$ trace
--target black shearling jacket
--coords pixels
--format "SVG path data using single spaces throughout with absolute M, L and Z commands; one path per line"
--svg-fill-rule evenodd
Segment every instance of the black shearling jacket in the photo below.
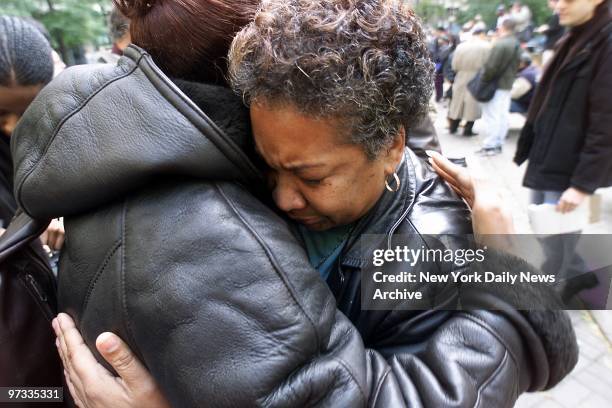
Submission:
M 21 208 L 35 219 L 65 216 L 66 241 L 59 272 L 59 307 L 74 318 L 88 345 L 95 352 L 94 340 L 103 330 L 118 333 L 146 365 L 174 407 L 291 407 L 314 406 L 347 407 L 510 407 L 521 392 L 545 389 L 557 383 L 576 364 L 577 348 L 569 320 L 563 312 L 519 312 L 515 310 L 460 312 L 439 310 L 366 312 L 359 307 L 360 272 L 364 262 L 356 247 L 359 234 L 470 233 L 469 210 L 429 168 L 409 151 L 399 171 L 404 182 L 397 194 L 386 193 L 369 215 L 358 224 L 327 284 L 309 264 L 304 250 L 286 222 L 260 201 L 250 186 L 263 185 L 260 174 L 245 152 L 249 151 L 248 113 L 227 89 L 200 84 L 197 99 L 192 84 L 181 84 L 182 91 L 160 72 L 146 53 L 131 45 L 117 66 L 79 66 L 68 69 L 43 90 L 25 114 L 12 139 L 15 168 L 15 196 Z M 499 262 L 519 262 L 500 256 Z

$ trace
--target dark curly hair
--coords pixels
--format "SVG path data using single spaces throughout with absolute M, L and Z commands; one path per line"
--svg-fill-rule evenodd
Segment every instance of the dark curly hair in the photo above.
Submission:
M 353 143 L 362 144 L 369 158 L 374 158 L 393 141 L 402 126 L 406 128 L 420 121 L 426 112 L 432 91 L 433 71 L 420 21 L 411 10 L 398 1 L 390 0 L 265 0 L 254 20 L 236 35 L 231 47 L 229 73 L 231 85 L 240 94 L 248 105 L 257 100 L 274 105 L 290 103 L 306 115 L 340 119 Z

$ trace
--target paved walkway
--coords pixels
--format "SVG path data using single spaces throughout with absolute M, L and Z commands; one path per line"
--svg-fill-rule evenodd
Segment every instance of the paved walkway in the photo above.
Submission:
M 522 395 L 516 404 L 516 408 L 572 408 L 576 407 L 595 408 L 605 408 L 612 407 L 612 311 L 591 312 L 587 311 L 571 311 L 570 315 L 577 335 L 580 348 L 579 362 L 573 372 L 551 391 Z M 450 157 L 466 157 L 470 166 L 488 174 L 491 179 L 496 181 L 501 189 L 505 199 L 512 203 L 514 209 L 513 213 L 516 228 L 518 233 L 530 233 L 531 229 L 528 220 L 527 211 L 528 191 L 520 185 L 525 167 L 518 168 L 512 161 L 520 128 L 523 121 L 522 117 L 513 115 L 511 121 L 511 130 L 501 155 L 493 157 L 481 158 L 473 154 L 479 147 L 480 137 L 468 138 L 448 134 L 445 108 L 439 105 L 436 123 L 444 154 Z M 601 221 L 588 227 L 584 233 L 612 233 L 612 189 L 602 190 L 602 216 Z M 476 132 L 482 132 L 477 121 L 475 128 Z

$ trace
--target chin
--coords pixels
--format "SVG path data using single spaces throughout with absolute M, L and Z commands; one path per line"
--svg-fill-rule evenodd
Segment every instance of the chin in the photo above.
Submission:
M 324 221 L 320 222 L 311 224 L 301 224 L 307 229 L 313 231 L 320 232 L 333 228 L 333 226 L 328 223 Z

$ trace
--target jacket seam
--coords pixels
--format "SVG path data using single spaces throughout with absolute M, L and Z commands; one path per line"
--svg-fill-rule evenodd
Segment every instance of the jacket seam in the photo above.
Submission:
M 125 78 L 134 73 L 138 67 L 138 63 L 136 63 L 134 67 L 126 73 L 111 79 L 106 82 L 93 92 L 74 109 L 59 122 L 54 129 L 51 137 L 40 156 L 37 160 L 27 172 L 19 184 L 17 191 L 17 201 L 22 203 L 23 210 L 29 214 L 21 199 L 23 186 L 32 174 L 38 167 L 47 154 L 57 135 L 66 122 L 83 109 L 90 101 L 92 99 L 103 90 L 115 82 Z
M 480 405 L 482 393 L 483 389 L 490 383 L 492 382 L 494 378 L 498 375 L 502 368 L 502 367 L 508 359 L 509 353 L 507 349 L 505 350 L 504 356 L 502 360 L 486 381 L 481 384 L 478 390 L 477 397 L 477 399 L 474 405 L 475 408 L 476 408 Z
M 401 215 L 392 226 L 389 232 L 388 237 L 388 243 L 389 245 L 392 236 L 403 221 L 407 219 L 408 215 L 414 206 L 416 202 L 416 176 L 414 172 L 414 163 L 411 158 L 409 153 L 405 152 L 404 156 L 406 161 L 406 167 L 408 174 L 408 194 L 411 194 L 411 200 L 407 207 L 401 214 Z
M 269 248 L 264 242 L 259 235 L 244 218 L 235 206 L 233 202 L 229 199 L 217 183 L 215 183 L 215 187 L 220 194 L 238 218 L 245 226 L 249 232 L 253 235 L 262 247 L 269 261 L 274 268 L 277 274 L 281 279 L 294 301 L 310 324 L 315 335 L 316 341 L 316 352 L 320 354 L 321 345 L 317 328 L 313 320 L 298 299 L 295 289 L 290 283 L 285 275 L 281 273 L 281 269 Z M 361 388 L 360 384 L 356 380 L 352 373 L 344 363 L 344 362 L 337 357 L 333 357 L 334 360 L 342 362 L 340 364 L 348 371 L 353 381 L 354 381 L 362 396 L 365 400 L 365 394 Z
M 233 165 L 246 175 L 246 179 L 251 179 L 263 180 L 256 166 L 250 161 L 248 157 L 226 134 L 202 109 L 189 98 L 184 93 L 178 86 L 171 81 L 167 81 L 164 74 L 154 63 L 150 63 L 150 55 L 144 52 L 136 62 L 145 75 L 149 78 L 150 82 L 155 89 L 163 94 L 164 92 L 158 84 L 150 78 L 147 69 L 151 70 L 167 89 L 184 104 L 191 108 L 204 123 L 207 129 L 204 129 L 186 113 L 184 107 L 180 106 L 169 98 L 166 98 L 171 105 L 190 123 L 202 133 L 205 133 L 208 138 L 223 155 L 230 160 Z M 146 68 L 141 66 L 141 59 L 146 64 Z M 213 135 L 208 134 L 208 131 L 212 131 Z
M 119 238 L 113 245 L 104 258 L 103 263 L 96 272 L 93 279 L 90 283 L 81 307 L 82 315 L 84 315 L 87 309 L 90 298 L 100 277 L 101 277 L 107 266 L 110 261 L 117 251 L 122 241 Z
M 391 367 L 389 365 L 381 377 L 376 386 L 372 401 L 374 404 L 377 400 L 383 385 L 391 371 Z
M 289 283 L 284 274 L 280 273 L 280 268 L 275 258 L 271 253 L 269 247 L 264 242 L 259 235 L 244 218 L 240 212 L 237 209 L 231 200 L 226 196 L 225 192 L 221 189 L 217 183 L 215 183 L 215 187 L 228 205 L 237 216 L 242 223 L 246 226 L 248 231 L 254 236 L 259 244 L 263 248 L 268 260 L 274 268 L 276 272 L 280 277 L 294 301 L 306 317 L 316 335 L 317 340 L 316 345 L 317 350 L 319 350 L 321 345 L 319 339 L 319 334 L 313 319 L 308 314 L 296 295 L 295 290 Z
M 472 314 L 469 314 L 464 312 L 460 312 L 459 315 L 474 322 L 478 324 L 487 330 L 491 334 L 503 345 L 510 356 L 515 363 L 515 365 L 518 360 L 506 342 L 491 328 L 489 324 L 480 318 Z
M 498 370 L 502 366 L 503 362 L 507 360 L 507 356 L 513 361 L 516 368 L 516 374 L 519 375 L 519 368 L 518 361 L 516 357 L 506 342 L 502 340 L 496 332 L 490 328 L 489 324 L 480 318 L 474 315 L 463 312 L 461 312 L 460 315 L 467 319 L 471 320 L 476 323 L 481 325 L 484 328 L 491 334 L 504 346 L 505 350 L 505 355 L 497 369 L 491 375 L 489 379 L 479 387 L 477 403 L 480 398 L 481 393 L 481 389 L 492 380 Z M 515 389 L 513 394 L 517 395 L 518 391 Z
M 134 337 L 132 331 L 131 323 L 128 310 L 127 301 L 126 284 L 125 286 L 126 278 L 126 261 L 125 263 L 127 248 L 127 234 L 126 230 L 127 208 L 127 199 L 123 205 L 121 220 L 121 237 L 122 245 L 120 246 L 121 252 L 121 264 L 120 268 L 121 284 L 121 299 L 123 315 L 124 316 L 123 320 L 125 323 L 125 329 L 131 344 L 136 347 L 137 343 L 134 341 Z
M 367 399 L 366 396 L 359 383 L 356 379 L 352 372 L 349 368 L 344 360 L 337 357 L 333 357 L 333 360 L 337 361 L 340 366 L 345 370 L 352 380 L 355 383 L 364 403 L 364 407 L 367 403 Z

